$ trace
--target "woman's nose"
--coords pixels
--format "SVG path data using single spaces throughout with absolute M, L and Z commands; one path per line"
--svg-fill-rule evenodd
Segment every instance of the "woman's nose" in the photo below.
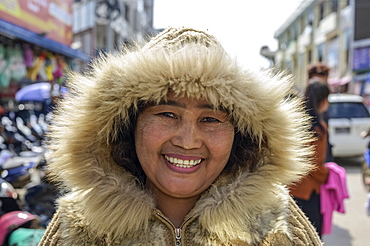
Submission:
M 198 126 L 196 122 L 182 122 L 182 123 L 177 130 L 174 135 L 171 139 L 172 144 L 173 144 L 182 148 L 187 149 L 193 149 L 200 148 L 202 144 L 201 131 Z

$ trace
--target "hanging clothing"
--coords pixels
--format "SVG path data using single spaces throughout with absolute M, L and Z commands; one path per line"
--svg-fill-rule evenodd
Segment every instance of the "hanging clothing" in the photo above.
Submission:
M 332 231 L 332 216 L 334 211 L 341 213 L 345 213 L 345 207 L 344 200 L 349 198 L 349 195 L 347 187 L 346 174 L 346 170 L 334 162 L 329 162 L 324 164 L 329 169 L 329 174 L 327 182 L 321 185 L 320 189 L 321 191 L 321 212 L 323 216 L 322 234 L 330 234 Z

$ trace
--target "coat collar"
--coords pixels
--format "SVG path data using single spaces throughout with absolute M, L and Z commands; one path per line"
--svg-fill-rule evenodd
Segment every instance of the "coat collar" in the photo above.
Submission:
M 252 173 L 242 172 L 230 175 L 222 175 L 199 200 L 188 216 L 198 221 L 198 226 L 194 230 L 195 240 L 204 245 L 209 238 L 215 238 L 221 242 L 234 241 L 254 242 L 259 241 L 269 233 L 277 230 L 287 233 L 287 213 L 288 192 L 283 186 L 275 184 L 262 168 L 259 172 Z M 136 235 L 148 235 L 151 229 L 149 225 L 155 209 L 155 203 L 153 197 L 146 190 L 139 187 L 132 176 L 126 173 L 122 179 L 118 180 L 111 177 L 106 177 L 87 191 L 75 191 L 59 200 L 59 204 L 66 210 L 78 210 L 73 212 L 79 214 L 92 230 L 96 237 L 104 237 L 109 230 L 113 238 L 130 237 Z M 70 204 L 79 204 L 78 207 Z

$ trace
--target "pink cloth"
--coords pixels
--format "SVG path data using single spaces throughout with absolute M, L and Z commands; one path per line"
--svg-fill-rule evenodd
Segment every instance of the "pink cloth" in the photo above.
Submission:
M 344 199 L 350 198 L 347 187 L 346 175 L 346 171 L 344 168 L 333 162 L 329 162 L 324 164 L 329 170 L 329 174 L 328 179 L 326 183 L 321 185 L 320 189 L 321 211 L 323 218 L 322 230 L 322 234 L 330 234 L 332 231 L 332 215 L 334 211 L 341 213 L 345 213 Z

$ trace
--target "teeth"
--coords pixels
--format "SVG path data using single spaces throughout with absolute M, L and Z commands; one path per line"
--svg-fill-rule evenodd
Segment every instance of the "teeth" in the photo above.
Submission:
M 176 158 L 170 157 L 169 157 L 165 155 L 166 160 L 168 160 L 172 164 L 178 167 L 185 168 L 189 168 L 194 166 L 200 163 L 201 161 L 201 159 L 195 160 L 184 160 Z

